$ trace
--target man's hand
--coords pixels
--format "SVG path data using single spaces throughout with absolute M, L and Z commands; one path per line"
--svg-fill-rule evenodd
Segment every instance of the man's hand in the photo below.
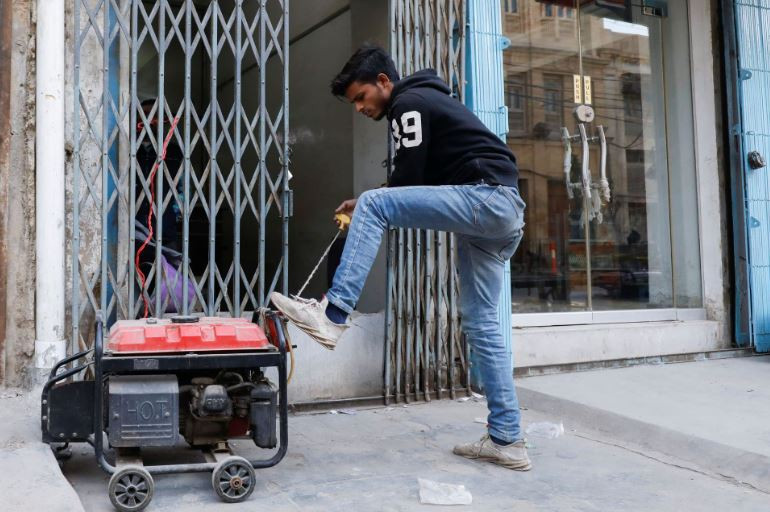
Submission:
M 358 199 L 349 199 L 344 201 L 335 209 L 335 213 L 343 213 L 352 216 L 354 210 Z
M 344 230 L 348 226 L 357 202 L 357 199 L 349 199 L 342 202 L 335 210 L 335 214 L 334 221 L 337 225 L 339 229 Z M 346 221 L 342 220 L 343 216 L 347 216 Z

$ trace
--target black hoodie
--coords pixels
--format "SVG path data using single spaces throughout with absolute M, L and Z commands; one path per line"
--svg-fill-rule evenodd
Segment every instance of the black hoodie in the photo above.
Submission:
M 404 78 L 394 84 L 387 116 L 391 127 L 395 150 L 394 169 L 389 180 L 389 186 L 426 185 L 455 185 L 481 182 L 517 187 L 518 173 L 515 157 L 508 147 L 495 135 L 466 107 L 450 95 L 450 89 L 436 74 L 434 70 L 426 69 Z

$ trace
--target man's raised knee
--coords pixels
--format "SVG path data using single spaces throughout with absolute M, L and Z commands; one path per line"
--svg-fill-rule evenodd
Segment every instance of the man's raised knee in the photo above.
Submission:
M 373 190 L 367 190 L 361 194 L 358 200 L 358 205 L 362 206 L 368 205 L 373 202 L 376 197 L 377 189 Z
M 380 217 L 384 217 L 383 213 L 380 208 L 378 198 L 381 192 L 378 188 L 373 190 L 367 190 L 361 194 L 357 202 L 356 211 L 366 212 L 369 211 Z

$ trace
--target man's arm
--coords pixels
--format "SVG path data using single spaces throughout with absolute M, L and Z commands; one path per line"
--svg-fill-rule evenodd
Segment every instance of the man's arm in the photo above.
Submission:
M 395 168 L 390 177 L 388 185 L 393 187 L 424 184 L 424 171 L 427 160 L 427 152 L 430 134 L 429 126 L 430 122 L 428 106 L 421 96 L 413 93 L 406 92 L 398 98 L 393 110 L 391 128 L 395 151 L 394 164 Z

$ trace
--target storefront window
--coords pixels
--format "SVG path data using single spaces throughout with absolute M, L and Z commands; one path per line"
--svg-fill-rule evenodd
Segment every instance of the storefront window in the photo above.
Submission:
M 699 307 L 701 294 L 691 108 L 688 60 L 686 6 L 677 5 L 663 18 L 642 15 L 641 9 L 628 3 L 586 2 L 519 0 L 515 5 L 517 16 L 503 16 L 504 34 L 513 44 L 504 54 L 510 132 L 507 141 L 519 161 L 521 194 L 528 205 L 524 239 L 512 262 L 513 313 L 558 312 Z M 593 119 L 579 118 L 573 113 L 581 105 L 593 111 Z M 585 133 L 588 150 L 584 155 L 581 128 Z M 677 96 L 665 93 L 674 84 Z M 505 13 L 510 14 L 510 3 L 504 2 Z

